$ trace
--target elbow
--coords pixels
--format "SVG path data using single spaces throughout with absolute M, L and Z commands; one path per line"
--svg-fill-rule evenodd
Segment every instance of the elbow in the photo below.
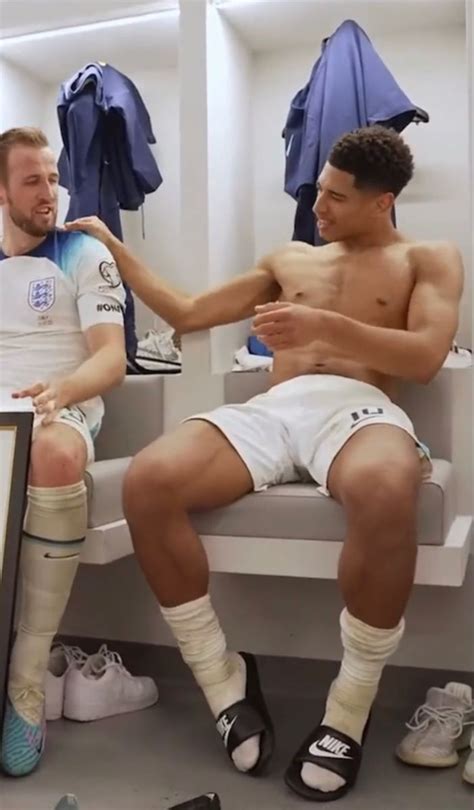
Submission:
M 112 367 L 110 376 L 109 381 L 109 389 L 114 388 L 120 385 L 124 380 L 126 375 L 127 365 L 127 361 L 125 352 L 121 352 Z
M 431 355 L 425 359 L 414 377 L 415 381 L 423 385 L 429 384 L 437 375 L 440 369 L 442 368 L 445 358 L 443 355 L 442 359 L 439 355 Z
M 124 380 L 126 375 L 127 365 L 127 361 L 125 355 L 120 361 L 117 368 L 116 377 L 116 385 L 120 385 Z
M 199 322 L 199 310 L 197 306 L 197 300 L 194 298 L 189 298 L 173 320 L 170 319 L 170 326 L 172 326 L 179 335 L 188 334 L 205 328 L 203 324 Z

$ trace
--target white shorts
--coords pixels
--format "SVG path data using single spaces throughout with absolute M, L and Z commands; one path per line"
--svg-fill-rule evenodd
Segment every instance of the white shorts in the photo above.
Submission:
M 334 459 L 349 438 L 361 428 L 375 424 L 390 424 L 405 430 L 414 440 L 418 449 L 424 475 L 430 475 L 431 465 L 429 450 L 417 440 L 412 423 L 402 409 L 391 401 L 389 397 L 373 385 L 350 378 L 332 375 L 305 375 L 288 380 L 273 387 L 266 393 L 255 396 L 246 403 L 224 405 L 209 413 L 195 415 L 184 421 L 195 419 L 204 420 L 218 427 L 241 457 L 252 477 L 255 491 L 263 490 L 270 486 L 289 482 L 314 480 L 318 485 L 321 492 L 328 496 L 327 483 L 329 470 Z
M 94 441 L 99 432 L 101 424 L 101 413 L 97 413 L 97 409 L 83 408 L 77 405 L 72 405 L 61 409 L 52 422 L 66 425 L 77 431 L 83 437 L 87 450 L 87 464 L 94 462 Z M 42 423 L 43 416 L 41 415 L 34 418 L 33 432 L 35 433 Z

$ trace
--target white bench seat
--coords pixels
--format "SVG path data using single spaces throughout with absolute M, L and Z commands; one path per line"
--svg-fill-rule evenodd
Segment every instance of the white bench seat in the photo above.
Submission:
M 315 485 L 293 483 L 273 487 L 258 493 L 253 493 L 226 507 L 193 515 L 192 520 L 207 549 L 212 569 L 217 571 L 317 578 L 336 578 L 337 562 L 346 531 L 345 513 L 335 501 L 320 494 Z M 123 387 L 110 395 L 106 404 L 107 419 L 98 444 L 98 451 L 103 457 L 89 467 L 86 478 L 89 498 L 89 529 L 82 562 L 104 564 L 133 553 L 130 536 L 123 515 L 121 499 L 122 482 L 132 456 L 135 452 L 162 432 L 163 377 L 128 378 Z M 468 558 L 471 516 L 457 514 L 456 495 L 456 476 L 453 462 L 445 458 L 434 458 L 432 478 L 422 484 L 418 510 L 418 534 L 419 554 L 416 581 L 423 584 L 462 585 Z M 266 388 L 268 375 L 238 373 L 226 376 L 226 401 L 241 401 Z M 130 430 L 130 408 L 139 427 L 130 434 L 126 432 L 125 422 Z M 421 438 L 429 444 L 430 422 L 428 417 Z M 127 453 L 118 457 L 119 444 Z

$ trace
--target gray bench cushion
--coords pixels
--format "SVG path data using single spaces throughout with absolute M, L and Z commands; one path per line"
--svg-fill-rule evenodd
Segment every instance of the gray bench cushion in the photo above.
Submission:
M 224 508 L 193 515 L 193 524 L 197 532 L 202 535 L 290 538 L 339 541 L 344 539 L 346 525 L 343 510 L 335 501 L 318 493 L 316 487 L 310 484 L 288 484 L 273 487 L 263 492 L 253 493 Z M 443 460 L 434 460 L 432 478 L 423 484 L 420 496 L 418 518 L 418 543 L 425 545 L 442 545 L 454 518 L 452 493 L 452 464 Z M 122 519 L 121 490 L 122 480 L 131 459 L 126 458 L 96 462 L 90 467 L 86 476 L 89 498 L 89 528 L 93 528 Z

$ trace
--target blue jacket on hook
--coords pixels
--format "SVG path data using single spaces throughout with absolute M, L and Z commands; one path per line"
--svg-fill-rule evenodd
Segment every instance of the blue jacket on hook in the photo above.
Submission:
M 347 20 L 323 44 L 321 56 L 313 67 L 309 81 L 293 98 L 284 130 L 286 163 L 285 170 L 285 191 L 298 201 L 294 238 L 314 244 L 321 244 L 311 209 L 315 199 L 315 183 L 334 144 L 340 136 L 354 129 L 378 123 L 395 129 L 400 132 L 417 117 L 419 110 L 404 93 L 378 55 L 368 37 L 355 21 Z
M 70 202 L 67 219 L 91 215 L 98 215 L 118 238 L 123 238 L 119 210 L 136 210 L 143 204 L 145 195 L 156 190 L 162 184 L 162 177 L 149 145 L 156 143 L 147 109 L 135 85 L 124 75 L 109 65 L 91 63 L 61 85 L 57 109 L 60 129 L 64 147 L 59 160 L 60 184 L 69 190 Z M 134 357 L 136 352 L 135 320 L 133 298 L 127 287 L 127 295 L 125 317 L 125 331 L 128 357 Z

